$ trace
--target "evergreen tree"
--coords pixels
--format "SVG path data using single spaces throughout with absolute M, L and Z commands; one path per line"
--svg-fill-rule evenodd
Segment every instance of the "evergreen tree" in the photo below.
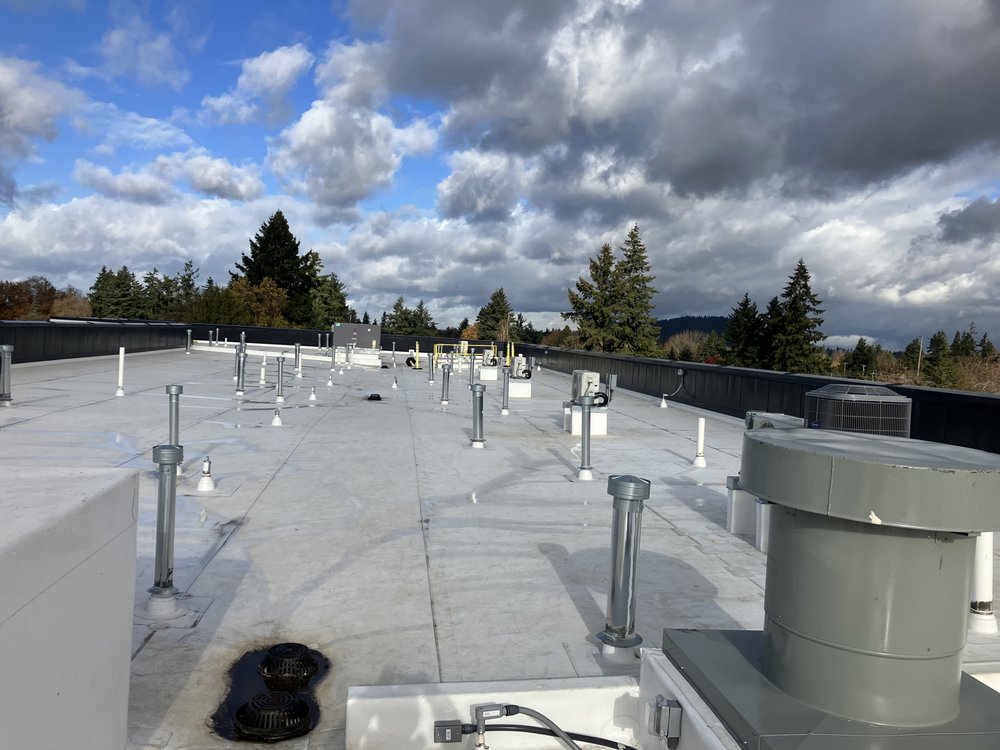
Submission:
M 369 315 L 369 314 L 366 310 L 362 318 L 362 324 L 367 325 L 369 325 L 371 322 Z
M 108 304 L 110 312 L 106 313 L 109 317 L 132 318 L 140 318 L 144 317 L 146 305 L 144 287 L 137 279 L 133 272 L 123 265 L 111 278 Z
M 91 305 L 93 315 L 97 317 L 110 317 L 111 300 L 114 281 L 114 274 L 109 268 L 103 266 L 89 289 L 88 298 Z
M 957 372 L 950 351 L 945 331 L 939 330 L 930 339 L 922 373 L 924 378 L 933 385 L 946 388 L 953 387 L 957 382 Z
M 905 368 L 916 371 L 922 359 L 922 341 L 918 338 L 914 338 L 905 348 L 902 354 L 900 361 Z
M 511 330 L 513 322 L 513 310 L 502 287 L 493 292 L 487 304 L 480 309 L 476 321 L 479 339 L 507 341 L 511 340 Z
M 175 293 L 171 314 L 172 320 L 189 321 L 193 320 L 197 300 L 200 294 L 197 281 L 200 269 L 195 268 L 191 259 L 185 261 L 182 270 L 173 276 L 173 281 Z
M 980 357 L 985 360 L 991 361 L 997 358 L 997 349 L 990 339 L 987 333 L 984 333 L 978 344 L 978 352 Z
M 972 357 L 976 355 L 977 343 L 976 339 L 977 333 L 974 322 L 971 322 L 966 331 L 962 332 L 956 331 L 950 347 L 950 352 L 953 357 Z
M 738 367 L 756 368 L 761 366 L 761 350 L 764 320 L 754 303 L 746 292 L 743 297 L 728 317 L 724 333 L 726 364 Z
M 772 335 L 774 360 L 774 369 L 797 373 L 821 372 L 826 369 L 825 357 L 816 345 L 825 337 L 819 327 L 823 324 L 821 301 L 812 291 L 810 285 L 811 277 L 801 257 L 781 296 L 780 315 Z
M 413 311 L 412 319 L 413 335 L 424 336 L 432 336 L 436 334 L 437 328 L 428 308 L 427 308 L 423 299 L 420 299 L 416 307 Z
M 290 322 L 297 325 L 307 325 L 313 317 L 312 299 L 309 293 L 319 282 L 320 260 L 317 254 L 311 251 L 303 255 L 299 254 L 300 243 L 291 232 L 283 213 L 279 209 L 264 223 L 250 242 L 250 254 L 242 254 L 241 261 L 235 265 L 251 287 L 259 287 L 265 278 L 271 278 L 277 287 L 285 291 L 288 301 L 286 315 Z
M 765 369 L 778 369 L 776 356 L 777 336 L 783 324 L 783 308 L 779 299 L 776 295 L 770 300 L 766 309 L 761 316 L 760 333 L 760 346 L 758 354 L 758 367 Z
M 351 322 L 352 317 L 347 301 L 344 285 L 333 272 L 322 277 L 319 284 L 310 291 L 313 315 L 311 324 L 313 328 L 328 329 L 333 324 L 339 322 Z
M 636 356 L 655 357 L 661 355 L 658 345 L 659 329 L 651 312 L 654 308 L 652 299 L 656 291 L 652 286 L 653 277 L 644 244 L 641 240 L 638 225 L 633 225 L 622 248 L 622 257 L 615 267 L 612 286 L 617 296 L 616 306 L 618 312 L 615 330 L 617 341 L 615 351 Z
M 595 258 L 591 258 L 589 264 L 590 280 L 580 277 L 576 284 L 576 290 L 568 290 L 570 311 L 562 314 L 562 318 L 571 319 L 576 323 L 580 348 L 590 351 L 605 351 L 610 352 L 618 350 L 618 342 L 615 336 L 618 299 L 614 288 L 615 266 L 613 251 L 610 244 L 605 243 Z
M 851 377 L 859 378 L 872 377 L 876 369 L 877 357 L 880 349 L 869 345 L 864 337 L 860 337 L 854 349 L 845 357 L 845 364 L 847 372 Z

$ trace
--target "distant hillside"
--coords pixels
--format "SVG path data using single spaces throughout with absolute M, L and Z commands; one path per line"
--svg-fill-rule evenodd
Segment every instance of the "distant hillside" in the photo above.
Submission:
M 657 321 L 660 331 L 659 342 L 665 341 L 673 335 L 682 331 L 694 330 L 709 333 L 714 330 L 721 335 L 725 329 L 727 318 L 723 316 L 683 316 L 675 318 L 666 319 Z

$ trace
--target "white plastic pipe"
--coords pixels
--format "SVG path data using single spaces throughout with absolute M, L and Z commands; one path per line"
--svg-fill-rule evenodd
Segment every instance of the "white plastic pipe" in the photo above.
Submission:
M 705 437 L 705 418 L 699 416 L 698 421 L 697 440 L 696 455 L 693 462 L 693 466 L 700 468 L 706 468 L 707 464 L 704 453 Z
M 119 347 L 118 379 L 117 389 L 115 395 L 119 397 L 125 396 L 124 385 L 125 352 L 125 347 Z
M 999 630 L 993 610 L 993 564 L 994 532 L 984 532 L 977 537 L 976 542 L 972 582 L 971 604 L 969 622 L 969 630 L 977 633 L 996 634 Z

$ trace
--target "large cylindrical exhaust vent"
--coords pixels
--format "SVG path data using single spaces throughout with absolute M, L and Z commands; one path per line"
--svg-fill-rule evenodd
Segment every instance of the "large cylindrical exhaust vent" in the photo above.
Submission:
M 1000 528 L 1000 455 L 907 439 L 804 429 L 746 431 L 744 438 L 740 485 L 748 492 L 774 503 L 769 534 L 762 672 L 772 683 L 792 697 L 826 712 L 861 722 L 907 727 L 932 726 L 953 720 L 959 713 L 961 658 L 967 626 L 967 599 L 975 544 L 972 532 Z

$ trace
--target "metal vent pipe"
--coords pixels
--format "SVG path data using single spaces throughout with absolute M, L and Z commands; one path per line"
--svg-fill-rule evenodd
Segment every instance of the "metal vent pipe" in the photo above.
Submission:
M 4 344 L 0 346 L 0 406 L 12 406 L 11 383 L 11 373 L 13 345 Z
M 613 496 L 613 508 L 610 577 L 607 604 L 606 626 L 604 630 L 596 634 L 596 638 L 610 648 L 631 648 L 642 643 L 642 637 L 635 633 L 637 564 L 639 550 L 643 501 L 649 498 L 651 484 L 648 480 L 630 475 L 614 475 L 608 478 L 608 494 Z
M 158 486 L 157 525 L 156 535 L 154 585 L 152 590 L 153 596 L 173 596 L 176 592 L 173 585 L 175 515 L 176 509 L 176 469 L 183 461 L 183 447 L 176 445 L 160 445 L 153 448 L 153 462 L 159 465 Z
M 483 400 L 486 387 L 483 383 L 476 383 L 471 386 L 472 394 L 472 448 L 484 448 L 483 425 Z

